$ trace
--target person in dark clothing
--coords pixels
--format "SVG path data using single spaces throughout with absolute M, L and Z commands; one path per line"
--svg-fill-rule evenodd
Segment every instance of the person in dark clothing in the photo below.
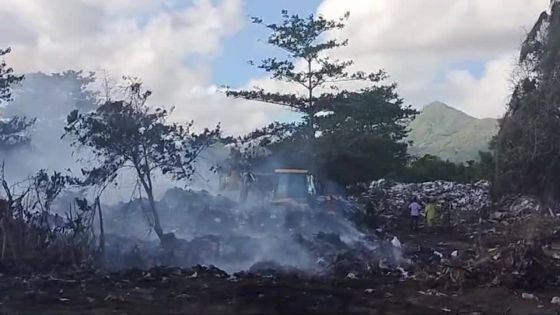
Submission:
M 251 171 L 246 171 L 242 179 L 241 195 L 240 200 L 241 203 L 245 203 L 247 200 L 250 188 L 255 181 L 255 178 Z

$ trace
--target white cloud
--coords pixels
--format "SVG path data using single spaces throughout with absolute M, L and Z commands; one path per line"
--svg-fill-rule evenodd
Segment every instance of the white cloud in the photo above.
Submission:
M 549 0 L 356 0 L 352 1 L 338 0 L 324 0 L 317 11 L 329 18 L 338 18 L 346 11 L 350 11 L 351 15 L 347 27 L 338 36 L 351 40 L 349 46 L 339 53 L 356 61 L 356 68 L 371 71 L 381 68 L 387 70 L 393 80 L 399 83 L 399 90 L 408 102 L 420 106 L 434 100 L 442 100 L 471 114 L 482 117 L 490 116 L 497 117 L 503 113 L 509 90 L 509 80 L 514 58 L 527 30 L 531 28 L 541 11 L 547 8 Z M 469 64 L 482 64 L 483 72 L 479 74 L 469 72 Z
M 221 121 L 224 129 L 236 133 L 248 131 L 275 119 L 292 117 L 279 107 L 228 99 L 216 91 L 210 70 L 212 58 L 220 52 L 222 40 L 240 30 L 244 23 L 243 0 L 48 0 L 0 0 L 0 47 L 11 46 L 14 51 L 8 61 L 20 72 L 43 71 L 59 71 L 69 69 L 101 70 L 106 69 L 116 76 L 127 74 L 141 77 L 154 92 L 153 101 L 164 105 L 175 106 L 174 118 L 178 120 L 195 120 L 197 126 L 211 126 Z M 324 0 L 317 11 L 331 18 L 339 17 L 346 11 L 352 12 L 348 26 L 339 36 L 350 39 L 350 46 L 340 52 L 342 57 L 356 60 L 356 68 L 371 71 L 384 68 L 399 85 L 399 90 L 407 102 L 419 106 L 436 99 L 448 102 L 472 114 L 480 116 L 495 116 L 501 114 L 508 92 L 508 79 L 513 56 L 526 32 L 550 0 Z M 472 74 L 463 66 L 452 66 L 466 59 L 481 63 L 483 70 L 480 76 Z M 273 89 L 285 89 L 283 85 L 256 78 L 245 84 L 249 88 L 258 83 Z
M 168 106 L 175 106 L 174 120 L 195 120 L 197 127 L 214 125 L 221 121 L 226 129 L 233 132 L 243 132 L 272 119 L 266 112 L 258 110 L 265 107 L 227 99 L 220 93 L 207 93 L 202 97 L 192 91 L 205 90 L 212 86 L 210 68 L 213 56 L 220 52 L 222 40 L 238 31 L 243 25 L 242 0 L 195 0 L 191 1 L 161 0 L 55 0 L 46 1 L 25 0 L 0 0 L 0 17 L 5 17 L 10 24 L 0 21 L 0 30 L 5 29 L 10 36 L 0 38 L 0 47 L 10 46 L 14 49 L 8 61 L 19 72 L 47 71 L 52 72 L 69 69 L 108 70 L 113 76 L 128 75 L 140 77 L 154 93 L 152 102 Z
M 499 117 L 504 113 L 510 92 L 511 88 L 511 82 L 509 79 L 513 69 L 514 62 L 511 55 L 506 55 L 493 59 L 487 62 L 485 67 L 483 77 L 476 79 L 469 71 L 461 70 L 449 71 L 446 76 L 446 81 L 439 89 L 442 96 L 447 99 L 450 104 L 460 104 L 463 111 L 482 117 Z

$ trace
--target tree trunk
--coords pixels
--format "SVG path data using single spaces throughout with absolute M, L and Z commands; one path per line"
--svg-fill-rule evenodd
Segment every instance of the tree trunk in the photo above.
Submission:
M 153 227 L 155 232 L 162 243 L 164 242 L 164 236 L 160 221 L 155 202 L 153 195 L 153 187 L 151 179 L 151 176 L 149 171 L 145 173 L 141 171 L 142 167 L 134 160 L 134 165 L 137 172 L 138 177 L 148 197 L 150 209 L 151 210 L 154 222 L 153 223 Z M 144 168 L 149 170 L 148 165 Z
M 312 61 L 310 58 L 308 61 L 307 59 L 308 65 L 308 87 L 307 85 L 308 93 L 308 108 L 307 112 L 311 114 L 308 115 L 309 122 L 308 120 L 309 127 L 308 134 L 309 141 L 315 138 L 315 110 L 312 108 L 314 107 L 313 100 L 313 90 L 314 90 L 312 78 Z
M 99 218 L 100 232 L 99 247 L 99 251 L 104 262 L 105 243 L 104 230 L 103 218 L 101 206 L 100 201 L 98 196 L 96 199 L 96 205 L 98 210 Z
M 150 189 L 146 191 L 149 200 L 150 208 L 151 209 L 154 221 L 154 230 L 158 236 L 161 242 L 162 240 L 163 242 L 163 232 L 160 221 L 158 212 L 155 203 L 152 190 Z
M 153 223 L 153 228 L 161 242 L 162 240 L 163 242 L 163 232 L 160 221 L 155 202 L 153 195 L 153 191 L 152 186 L 147 183 L 145 179 L 141 176 L 140 177 L 141 181 L 143 185 L 145 191 L 148 197 L 149 204 L 150 210 L 151 210 L 154 222 Z

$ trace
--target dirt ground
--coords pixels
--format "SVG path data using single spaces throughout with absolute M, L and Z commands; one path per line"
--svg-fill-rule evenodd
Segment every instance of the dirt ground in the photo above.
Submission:
M 190 269 L 170 268 L 158 268 L 146 271 L 134 270 L 112 273 L 68 269 L 47 274 L 16 276 L 5 273 L 0 278 L 0 313 L 56 314 L 317 314 L 560 314 L 560 305 L 551 303 L 552 297 L 560 295 L 560 289 L 546 289 L 534 292 L 512 290 L 505 287 L 440 288 L 431 289 L 420 281 L 404 278 L 400 275 L 379 275 L 353 279 L 346 278 L 340 279 L 289 274 L 252 275 L 248 273 L 229 275 L 215 268 L 198 266 Z M 473 241 L 463 235 L 424 230 L 416 233 L 404 232 L 398 236 L 407 248 L 435 248 L 444 252 L 455 250 L 466 252 L 472 247 Z
M 560 295 L 560 291 L 532 292 L 540 300 L 528 300 L 521 297 L 522 293 L 503 288 L 482 288 L 443 292 L 423 289 L 414 281 L 402 281 L 392 278 L 341 280 L 310 279 L 286 276 L 276 277 L 218 277 L 206 274 L 194 278 L 191 270 L 171 270 L 153 270 L 148 273 L 135 271 L 107 276 L 96 275 L 58 278 L 45 276 L 33 279 L 2 277 L 0 293 L 2 297 L 0 308 L 1 313 L 64 314 L 284 314 L 559 314 L 560 307 L 549 304 L 553 295 Z

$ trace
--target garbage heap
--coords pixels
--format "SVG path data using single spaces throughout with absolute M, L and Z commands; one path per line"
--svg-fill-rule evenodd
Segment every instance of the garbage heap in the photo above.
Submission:
M 403 229 L 407 231 L 407 205 L 414 196 L 424 202 L 434 202 L 440 205 L 440 209 L 448 209 L 452 214 L 453 225 L 452 230 L 437 230 L 451 235 L 459 235 L 460 243 L 441 241 L 433 248 L 409 249 L 404 254 L 415 262 L 414 276 L 430 287 L 445 288 L 460 288 L 472 286 L 506 286 L 511 288 L 532 290 L 560 286 L 560 207 L 545 206 L 536 198 L 530 196 L 514 195 L 492 202 L 490 198 L 490 184 L 483 181 L 471 184 L 464 184 L 442 181 L 406 184 L 384 180 L 379 180 L 371 183 L 362 200 L 367 206 L 366 210 L 378 232 L 399 234 Z
M 408 214 L 407 205 L 414 196 L 424 203 L 430 201 L 438 204 L 440 209 L 452 212 L 452 219 L 455 225 L 466 222 L 469 218 L 477 219 L 480 211 L 487 209 L 491 206 L 490 193 L 490 184 L 486 181 L 481 181 L 471 184 L 467 184 L 444 181 L 417 183 L 402 183 L 381 179 L 371 183 L 368 190 L 361 197 L 360 202 L 366 205 L 365 213 L 372 225 L 384 230 L 393 230 L 397 228 L 400 219 L 405 220 Z
M 453 287 L 461 288 L 471 286 L 504 286 L 514 289 L 534 290 L 560 286 L 560 231 L 558 219 L 544 213 L 533 212 L 516 217 L 503 218 L 498 221 L 491 219 L 475 233 L 476 237 L 472 249 L 455 253 L 455 255 L 443 255 L 439 266 L 424 268 L 427 282 L 434 286 Z
M 372 182 L 366 195 L 370 200 L 375 201 L 376 211 L 393 211 L 406 208 L 407 203 L 414 197 L 424 201 L 433 200 L 438 203 L 447 202 L 452 203 L 454 209 L 465 211 L 477 211 L 490 205 L 490 184 L 486 181 L 480 181 L 473 184 L 465 184 L 445 181 L 441 181 L 418 183 L 401 183 L 383 179 Z

